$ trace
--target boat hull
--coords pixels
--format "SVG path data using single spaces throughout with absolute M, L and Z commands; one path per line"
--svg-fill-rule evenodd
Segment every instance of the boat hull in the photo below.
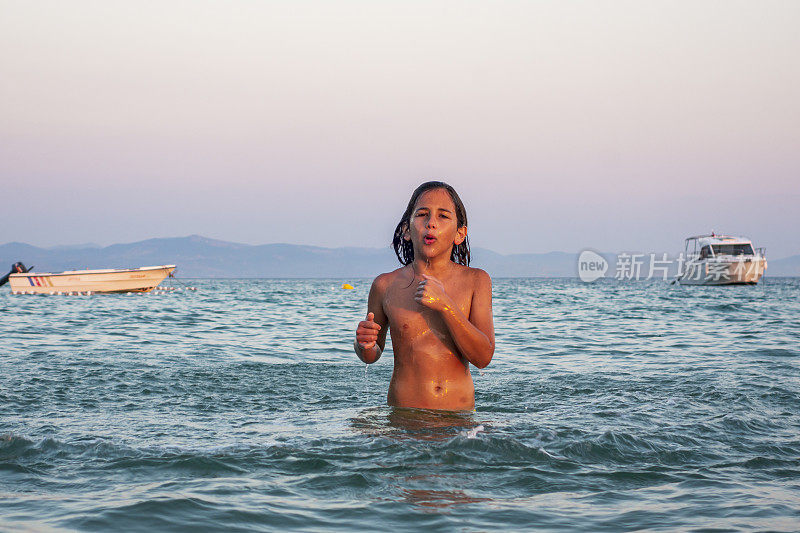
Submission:
M 767 261 L 762 257 L 756 257 L 751 260 L 746 261 L 720 262 L 700 261 L 688 263 L 683 274 L 678 278 L 678 282 L 683 285 L 736 285 L 745 284 L 752 285 L 758 283 L 767 267 Z
M 9 275 L 9 283 L 13 293 L 32 294 L 53 294 L 75 292 L 108 293 L 131 292 L 148 292 L 152 290 L 176 269 L 175 265 L 162 265 L 129 269 L 119 269 L 70 271 L 58 273 L 19 273 Z

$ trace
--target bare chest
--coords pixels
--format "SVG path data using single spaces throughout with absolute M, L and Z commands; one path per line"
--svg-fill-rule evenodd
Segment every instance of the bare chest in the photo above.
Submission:
M 383 304 L 389 323 L 393 338 L 418 335 L 429 330 L 442 330 L 444 325 L 442 319 L 437 312 L 419 303 L 414 299 L 419 282 L 415 280 L 409 285 L 408 281 L 394 285 L 386 292 Z M 472 291 L 470 287 L 463 283 L 453 281 L 443 284 L 447 293 L 464 316 L 469 317 L 472 298 Z

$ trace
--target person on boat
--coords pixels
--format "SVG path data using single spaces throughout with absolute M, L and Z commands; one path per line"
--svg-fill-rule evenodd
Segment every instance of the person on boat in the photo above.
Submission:
M 483 270 L 469 267 L 470 255 L 467 233 L 467 213 L 454 188 L 438 180 L 422 184 L 415 190 L 395 231 L 392 244 L 402 267 L 376 277 L 369 292 L 366 319 L 358 324 L 354 346 L 357 355 L 364 363 L 371 364 L 379 359 L 384 349 L 387 331 L 390 331 L 394 356 L 394 369 L 388 392 L 388 405 L 400 407 L 461 411 L 474 409 L 474 388 L 468 364 L 483 368 L 491 362 L 495 347 L 490 276 Z

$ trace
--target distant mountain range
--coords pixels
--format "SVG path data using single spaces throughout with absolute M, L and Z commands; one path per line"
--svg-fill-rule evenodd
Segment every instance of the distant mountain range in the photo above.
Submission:
M 133 243 L 112 245 L 103 247 L 93 244 L 41 248 L 22 243 L 8 243 L 0 246 L 0 276 L 4 275 L 15 261 L 22 261 L 27 267 L 34 266 L 36 271 L 47 272 L 89 268 L 119 268 L 168 264 L 177 264 L 179 277 L 224 278 L 262 278 L 285 277 L 308 278 L 347 278 L 370 277 L 395 269 L 400 265 L 393 251 L 388 247 L 382 249 L 353 247 L 329 248 L 290 244 L 249 245 L 229 242 L 193 235 L 187 237 L 150 239 Z M 562 252 L 504 255 L 482 248 L 472 248 L 472 265 L 484 269 L 494 277 L 575 277 L 577 273 L 577 254 Z M 800 254 L 783 259 L 769 260 L 768 276 L 800 276 Z M 615 254 L 602 254 L 610 262 L 606 277 L 614 277 Z

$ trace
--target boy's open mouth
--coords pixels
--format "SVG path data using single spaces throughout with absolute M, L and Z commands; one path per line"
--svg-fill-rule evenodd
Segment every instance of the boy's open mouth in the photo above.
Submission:
M 435 237 L 431 235 L 425 235 L 423 239 L 423 242 L 428 245 L 431 244 L 436 241 L 436 237 Z

